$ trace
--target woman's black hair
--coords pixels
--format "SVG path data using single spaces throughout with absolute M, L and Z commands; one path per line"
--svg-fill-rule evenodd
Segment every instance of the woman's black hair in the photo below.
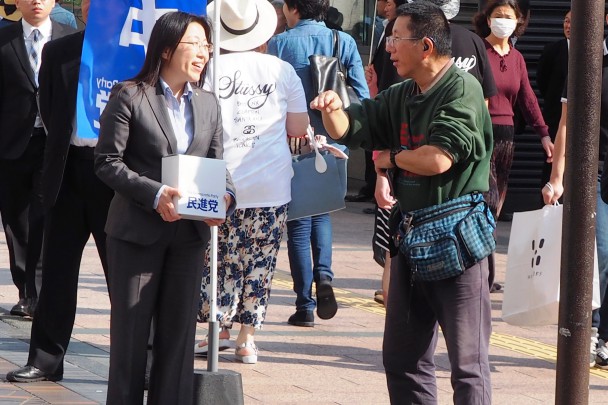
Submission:
M 492 32 L 488 24 L 488 20 L 495 9 L 501 6 L 508 6 L 514 9 L 517 20 L 517 24 L 513 36 L 519 37 L 524 34 L 528 19 L 524 16 L 517 0 L 490 0 L 487 4 L 483 11 L 476 14 L 473 18 L 473 25 L 477 34 L 484 39 L 486 37 Z
M 144 83 L 154 87 L 159 80 L 161 68 L 163 64 L 162 53 L 169 49 L 169 59 L 170 59 L 190 24 L 197 23 L 201 25 L 204 29 L 207 42 L 211 45 L 211 28 L 209 23 L 206 18 L 179 11 L 167 13 L 160 17 L 155 24 L 150 37 L 144 63 L 141 69 L 137 75 L 128 81 L 136 85 Z M 204 80 L 207 66 L 206 65 L 197 84 L 201 88 Z

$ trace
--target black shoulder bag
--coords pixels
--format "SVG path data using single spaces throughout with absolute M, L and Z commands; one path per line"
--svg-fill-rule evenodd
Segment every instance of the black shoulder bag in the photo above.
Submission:
M 348 77 L 347 72 L 341 61 L 339 35 L 337 30 L 333 30 L 333 56 L 319 55 L 313 55 L 309 56 L 310 66 L 313 88 L 317 95 L 328 90 L 332 90 L 336 92 L 342 100 L 344 109 L 351 104 L 360 104 L 360 101 L 353 88 L 348 83 Z

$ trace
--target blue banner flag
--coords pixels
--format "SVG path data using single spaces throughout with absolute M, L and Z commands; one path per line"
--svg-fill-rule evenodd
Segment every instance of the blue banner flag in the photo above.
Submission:
M 199 15 L 205 15 L 207 0 L 104 0 L 91 2 L 83 47 L 77 98 L 77 116 L 78 136 L 84 138 L 97 138 L 99 133 L 99 118 L 108 101 L 111 89 L 117 82 L 134 77 L 142 67 L 149 38 L 156 20 L 165 13 L 179 10 Z

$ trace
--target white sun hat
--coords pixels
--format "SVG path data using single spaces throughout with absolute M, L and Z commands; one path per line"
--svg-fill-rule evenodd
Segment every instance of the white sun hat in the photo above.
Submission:
M 220 34 L 219 47 L 229 51 L 245 51 L 254 49 L 268 41 L 274 33 L 277 23 L 277 16 L 274 8 L 268 0 L 221 0 L 220 21 L 215 23 L 220 25 Z M 214 1 L 207 6 L 207 14 L 211 19 L 213 16 L 216 2 Z

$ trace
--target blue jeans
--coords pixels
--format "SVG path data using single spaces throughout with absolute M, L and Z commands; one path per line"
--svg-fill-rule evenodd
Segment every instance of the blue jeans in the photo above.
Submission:
M 331 269 L 332 259 L 332 227 L 329 214 L 323 214 L 315 216 L 303 218 L 287 222 L 288 245 L 288 254 L 291 273 L 294 284 L 294 291 L 297 295 L 296 302 L 296 310 L 303 310 L 314 311 L 316 303 L 312 296 L 312 281 L 318 282 L 321 277 L 327 277 L 333 280 L 333 273 Z M 312 261 L 311 258 L 311 248 L 312 250 Z
M 600 194 L 600 184 L 598 181 L 597 191 L 596 226 L 596 234 L 598 258 L 598 263 L 600 283 L 600 293 L 602 305 L 600 309 L 593 311 L 592 322 L 592 327 L 598 327 L 599 337 L 604 340 L 608 340 L 608 300 L 605 295 L 608 282 L 608 204 L 604 203 Z

